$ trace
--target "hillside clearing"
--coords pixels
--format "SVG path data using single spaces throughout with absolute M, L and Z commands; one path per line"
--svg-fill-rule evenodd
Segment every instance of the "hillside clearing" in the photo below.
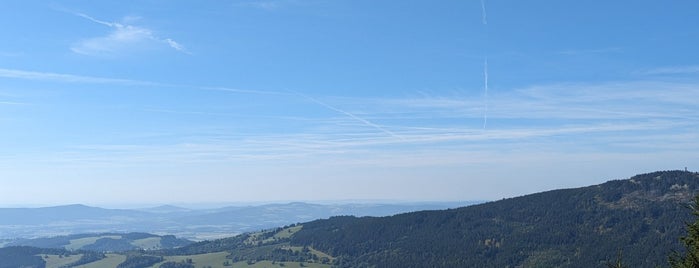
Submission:
M 107 258 L 91 263 L 74 267 L 75 268 L 97 268 L 116 267 L 121 263 L 125 261 L 126 260 L 126 256 L 125 255 L 113 254 L 106 254 Z
M 43 258 L 46 262 L 46 268 L 58 268 L 75 262 L 79 260 L 82 256 L 82 254 L 72 255 L 68 256 L 54 255 L 46 255 L 40 254 L 42 255 L 37 255 Z

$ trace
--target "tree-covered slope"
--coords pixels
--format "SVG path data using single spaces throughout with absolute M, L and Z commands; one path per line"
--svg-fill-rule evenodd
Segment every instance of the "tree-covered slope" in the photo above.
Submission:
M 667 171 L 639 175 L 627 180 L 619 180 L 582 188 L 556 190 L 451 210 L 414 212 L 389 217 L 373 218 L 337 217 L 305 223 L 300 231 L 291 237 L 291 245 L 309 246 L 337 257 L 340 266 L 421 267 L 601 267 L 621 250 L 627 263 L 632 267 L 653 267 L 666 264 L 669 251 L 679 248 L 678 238 L 683 232 L 683 222 L 691 217 L 685 206 L 699 190 L 699 174 L 680 171 Z

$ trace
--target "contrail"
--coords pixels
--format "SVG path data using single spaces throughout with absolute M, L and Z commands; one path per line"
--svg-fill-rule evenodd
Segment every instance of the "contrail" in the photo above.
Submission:
M 357 116 L 349 112 L 340 109 L 325 103 L 319 100 L 303 94 L 296 92 L 291 91 L 294 93 L 313 102 L 322 106 L 329 109 L 345 115 L 351 118 L 361 122 L 368 126 L 375 128 L 393 137 L 403 140 L 403 137 L 402 137 L 387 129 L 370 121 L 363 118 Z
M 481 0 L 482 14 L 482 23 L 485 25 L 487 25 L 487 16 L 485 4 L 485 0 Z
M 485 44 L 486 48 L 485 53 L 484 68 L 483 73 L 484 71 L 484 92 L 485 90 L 484 99 L 484 103 L 485 101 L 484 108 L 483 129 L 486 129 L 487 124 L 488 102 L 488 93 L 489 89 L 488 82 L 488 53 L 487 49 L 488 45 L 487 26 L 487 15 L 485 3 L 485 0 L 481 0 L 482 14 L 482 23 L 484 26 L 486 36 L 485 37 Z
M 90 16 L 83 13 L 74 12 L 73 14 L 77 16 L 82 17 L 96 23 L 100 24 L 114 28 L 124 28 L 124 25 L 117 23 L 109 22 L 96 19 Z
M 484 80 L 485 100 L 485 106 L 483 124 L 483 129 L 485 129 L 487 125 L 487 121 L 488 103 L 488 93 L 489 89 L 488 82 L 488 60 L 487 55 L 484 62 Z

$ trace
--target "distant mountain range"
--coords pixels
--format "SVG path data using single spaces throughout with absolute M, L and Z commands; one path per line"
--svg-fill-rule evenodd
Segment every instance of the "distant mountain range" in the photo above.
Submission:
M 72 205 L 38 208 L 0 208 L 0 239 L 33 238 L 86 233 L 118 233 L 141 232 L 164 234 L 170 234 L 193 239 L 207 239 L 227 236 L 294 223 L 341 215 L 370 216 L 384 216 L 419 210 L 452 208 L 477 202 L 447 203 L 381 204 L 314 204 L 297 202 L 284 204 L 272 204 L 253 206 L 232 206 L 213 209 L 191 209 L 167 205 L 143 209 L 107 209 L 82 205 Z

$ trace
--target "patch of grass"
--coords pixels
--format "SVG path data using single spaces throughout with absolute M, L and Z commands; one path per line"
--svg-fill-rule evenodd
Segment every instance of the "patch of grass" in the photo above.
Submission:
M 52 255 L 48 255 L 40 254 L 42 255 L 38 255 L 46 261 L 46 268 L 56 268 L 73 263 L 79 260 L 82 256 L 82 254 L 73 255 L 67 256 Z
M 106 254 L 106 258 L 92 263 L 78 266 L 74 267 L 77 268 L 99 268 L 116 267 L 127 259 L 125 255 L 113 254 Z
M 326 257 L 327 258 L 331 261 L 335 260 L 334 259 L 332 256 L 324 252 L 319 251 L 311 247 L 309 247 L 310 252 L 313 254 L 314 254 L 320 258 Z
M 275 268 L 279 267 L 290 268 L 302 268 L 301 263 L 297 262 L 281 262 L 263 261 L 257 262 L 253 264 L 248 264 L 244 261 L 240 262 L 232 263 L 232 266 L 227 266 L 233 268 Z M 315 263 L 308 263 L 304 262 L 302 267 L 315 268 L 329 268 L 332 266 L 330 265 Z M 221 267 L 219 266 L 211 266 L 214 267 Z
M 169 262 L 176 262 L 185 261 L 188 259 L 192 259 L 193 263 L 197 268 L 210 266 L 213 267 L 224 267 L 223 263 L 230 260 L 225 258 L 230 254 L 227 252 L 219 252 L 215 253 L 201 254 L 196 255 L 176 256 L 166 256 L 164 261 L 154 265 L 150 267 L 155 268 L 159 267 L 162 263 Z
M 76 250 L 80 249 L 85 246 L 92 244 L 93 244 L 98 240 L 102 238 L 122 239 L 121 238 L 123 237 L 119 236 L 112 235 L 110 236 L 102 236 L 88 237 L 77 239 L 70 240 L 70 244 L 64 247 L 68 250 Z
M 297 226 L 285 228 L 275 233 L 271 236 L 265 239 L 262 239 L 263 235 L 267 234 L 268 235 L 275 230 L 265 230 L 255 233 L 251 233 L 249 238 L 244 242 L 249 245 L 264 244 L 274 242 L 280 239 L 292 237 L 291 236 L 295 233 L 302 229 L 302 225 L 297 225 Z
M 303 226 L 301 225 L 297 225 L 297 226 L 285 228 L 280 231 L 273 236 L 274 237 L 278 239 L 287 238 L 291 237 L 293 234 L 301 230 Z
M 309 251 L 313 254 L 320 258 L 326 257 L 327 258 L 331 261 L 332 261 L 335 259 L 330 255 L 321 251 L 319 251 L 311 247 L 308 247 Z M 294 251 L 295 252 L 301 252 L 303 249 L 303 247 L 297 246 L 286 246 L 281 248 L 286 249 L 290 249 Z
M 161 247 L 161 238 L 159 237 L 150 237 L 148 238 L 140 239 L 132 241 L 132 243 L 131 244 L 137 247 L 147 250 L 160 249 Z
M 229 254 L 228 252 L 220 252 L 215 253 L 181 256 L 169 256 L 165 257 L 165 261 L 152 266 L 149 268 L 157 268 L 162 264 L 166 262 L 178 262 L 185 261 L 191 258 L 196 268 L 210 267 L 217 268 L 274 268 L 278 267 L 291 268 L 302 268 L 301 263 L 297 262 L 284 262 L 262 261 L 256 262 L 252 264 L 248 264 L 247 261 L 232 262 L 231 260 L 226 258 Z M 325 264 L 304 262 L 302 267 L 317 268 L 330 268 L 332 265 Z M 223 266 L 223 262 L 229 262 L 231 266 Z

